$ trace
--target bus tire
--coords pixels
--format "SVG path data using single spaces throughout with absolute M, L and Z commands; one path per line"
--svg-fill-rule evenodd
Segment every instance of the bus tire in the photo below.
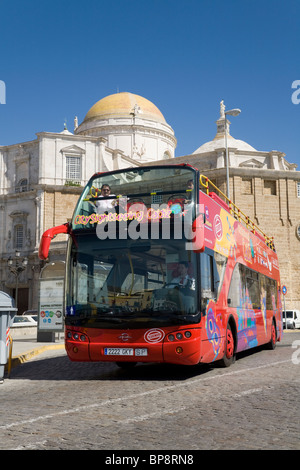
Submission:
M 274 350 L 276 347 L 276 325 L 274 320 L 274 318 L 272 322 L 271 333 L 271 339 L 269 343 L 267 344 L 267 348 L 270 350 Z
M 225 345 L 225 350 L 223 358 L 220 361 L 220 366 L 223 367 L 228 367 L 232 365 L 235 361 L 235 340 L 231 325 L 228 322 L 226 330 Z

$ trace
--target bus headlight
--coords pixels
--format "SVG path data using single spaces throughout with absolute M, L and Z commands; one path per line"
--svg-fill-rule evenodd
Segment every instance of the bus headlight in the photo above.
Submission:
M 192 332 L 188 330 L 186 331 L 180 331 L 172 334 L 172 333 L 167 336 L 168 340 L 172 342 L 176 340 L 180 341 L 182 340 L 191 338 L 192 334 Z
M 68 331 L 67 332 L 66 337 L 67 339 L 72 340 L 72 339 L 76 341 L 84 342 L 88 341 L 88 337 L 84 334 L 76 332 Z

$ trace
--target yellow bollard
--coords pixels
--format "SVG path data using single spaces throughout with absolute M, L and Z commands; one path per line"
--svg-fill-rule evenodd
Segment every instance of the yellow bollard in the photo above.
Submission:
M 9 350 L 8 367 L 8 379 L 10 376 L 11 367 L 12 357 L 13 341 L 12 337 L 11 336 L 10 334 L 8 338 L 9 340 Z

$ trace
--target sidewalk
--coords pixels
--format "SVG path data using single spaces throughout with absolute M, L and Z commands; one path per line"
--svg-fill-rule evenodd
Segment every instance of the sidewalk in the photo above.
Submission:
M 15 367 L 17 365 L 29 360 L 35 356 L 40 354 L 45 351 L 50 350 L 59 350 L 64 349 L 64 334 L 59 334 L 61 335 L 56 335 L 55 342 L 37 342 L 37 336 L 28 336 L 20 337 L 13 339 L 12 346 L 12 352 L 11 367 Z

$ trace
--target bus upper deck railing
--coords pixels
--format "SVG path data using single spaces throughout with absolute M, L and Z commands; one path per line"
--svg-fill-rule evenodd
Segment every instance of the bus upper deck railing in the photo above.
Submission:
M 206 193 L 209 194 L 209 186 L 215 189 L 225 200 L 228 206 L 229 212 L 239 221 L 244 223 L 247 228 L 253 233 L 263 238 L 265 242 L 268 247 L 275 251 L 274 237 L 270 237 L 265 234 L 254 222 L 235 205 L 222 191 L 204 175 L 200 174 L 200 184 L 206 189 Z

